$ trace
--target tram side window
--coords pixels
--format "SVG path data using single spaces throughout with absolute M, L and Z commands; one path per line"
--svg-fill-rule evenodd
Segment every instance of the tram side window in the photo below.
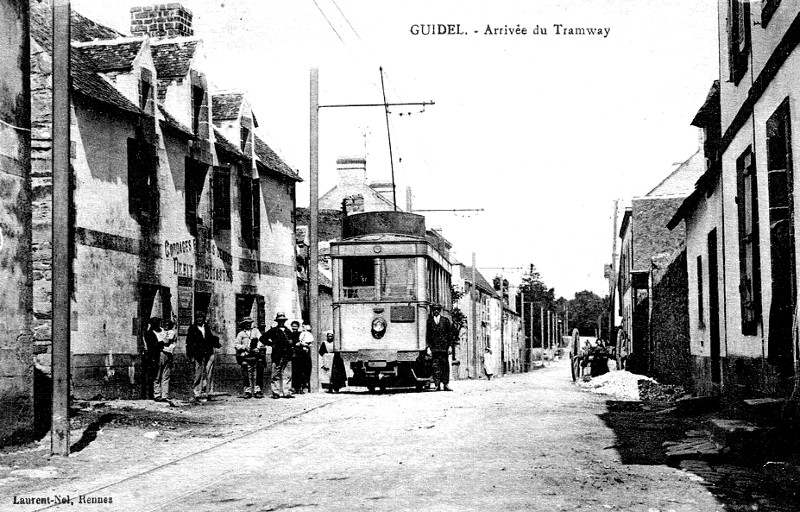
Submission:
M 416 300 L 416 270 L 415 261 L 410 258 L 384 258 L 380 260 L 381 264 L 380 268 L 381 278 L 381 299 L 390 299 Z
M 375 264 L 373 258 L 365 257 L 353 257 L 343 259 L 343 277 L 342 290 L 344 298 L 353 299 L 375 299 Z

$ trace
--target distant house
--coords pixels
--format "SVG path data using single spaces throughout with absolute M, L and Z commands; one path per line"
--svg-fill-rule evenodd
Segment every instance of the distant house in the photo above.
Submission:
M 498 290 L 476 269 L 461 263 L 453 263 L 452 286 L 463 295 L 453 306 L 466 316 L 466 324 L 460 334 L 460 340 L 453 356 L 453 377 L 460 379 L 472 379 L 485 378 L 483 368 L 484 360 L 488 358 L 495 375 L 500 376 L 507 372 L 518 372 L 523 370 L 524 342 L 522 337 L 520 315 L 503 301 Z M 473 306 L 475 310 L 475 321 L 473 326 L 472 315 Z M 485 351 L 487 347 L 491 349 L 490 354 Z M 473 284 L 473 272 L 476 276 Z M 515 296 L 509 299 L 514 302 Z
M 337 158 L 338 183 L 319 198 L 319 209 L 340 210 L 345 208 L 348 214 L 363 212 L 378 211 L 403 210 L 402 204 L 395 204 L 394 199 L 393 187 L 391 182 L 369 182 L 367 178 L 367 159 L 362 157 Z
M 656 375 L 664 380 L 689 384 L 691 373 L 689 358 L 688 329 L 685 324 L 686 288 L 685 234 L 683 230 L 668 230 L 667 224 L 704 170 L 703 154 L 698 151 L 683 163 L 647 194 L 632 199 L 630 208 L 626 209 L 620 228 L 621 249 L 619 263 L 618 285 L 622 326 L 628 336 L 631 370 Z

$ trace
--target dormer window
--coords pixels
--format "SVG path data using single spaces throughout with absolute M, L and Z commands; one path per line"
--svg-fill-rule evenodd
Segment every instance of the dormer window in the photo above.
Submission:
M 198 86 L 192 86 L 192 130 L 195 135 L 199 135 L 201 115 L 205 92 L 203 88 Z
M 140 73 L 139 90 L 139 105 L 142 110 L 150 114 L 150 109 L 147 104 L 152 100 L 153 93 L 152 81 L 152 73 L 147 69 L 141 69 Z
M 242 125 L 240 133 L 240 139 L 241 151 L 245 151 L 246 146 L 250 136 L 250 130 Z

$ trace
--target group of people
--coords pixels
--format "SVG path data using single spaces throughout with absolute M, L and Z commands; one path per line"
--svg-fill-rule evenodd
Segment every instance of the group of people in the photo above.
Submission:
M 288 317 L 279 311 L 274 319 L 275 325 L 264 332 L 254 326 L 254 320 L 248 316 L 238 321 L 235 340 L 236 362 L 242 368 L 243 398 L 266 398 L 262 388 L 267 361 L 267 347 L 271 347 L 270 360 L 270 395 L 272 399 L 287 398 L 310 391 L 310 382 L 314 341 L 310 325 L 293 320 L 287 328 Z M 157 402 L 167 402 L 170 395 L 170 380 L 178 336 L 175 321 L 167 320 L 162 327 L 162 319 L 150 318 L 148 328 L 144 335 L 145 367 L 148 397 Z M 186 335 L 186 355 L 193 365 L 192 395 L 191 403 L 197 404 L 210 400 L 214 393 L 213 379 L 216 349 L 221 348 L 220 338 L 209 328 L 205 311 L 198 311 Z M 433 380 L 437 390 L 452 391 L 449 386 L 450 374 L 450 354 L 457 342 L 452 323 L 447 317 L 441 315 L 442 306 L 433 305 L 427 327 L 427 345 L 433 369 Z M 346 376 L 342 359 L 335 354 L 331 363 L 329 392 L 336 392 L 346 384 Z M 325 342 L 320 344 L 318 355 L 323 357 L 332 351 L 333 333 L 328 333 Z M 487 377 L 491 378 L 491 370 L 487 363 L 486 368 Z M 491 358 L 491 351 L 487 348 L 486 359 Z
M 245 317 L 238 322 L 234 347 L 236 351 L 236 361 L 242 370 L 244 385 L 243 398 L 265 398 L 262 388 L 267 360 L 267 347 L 272 347 L 270 359 L 271 369 L 270 388 L 271 398 L 293 398 L 295 394 L 300 394 L 310 391 L 311 355 L 314 338 L 307 323 L 303 327 L 299 321 L 291 321 L 290 328 L 285 325 L 288 319 L 285 314 L 278 312 L 275 318 L 276 325 L 263 333 L 254 326 L 253 318 Z M 174 321 L 170 320 L 163 323 L 159 317 L 149 318 L 149 324 L 144 336 L 144 354 L 147 389 L 146 396 L 157 402 L 167 402 L 170 396 L 170 382 L 178 333 Z M 212 332 L 206 320 L 206 312 L 197 311 L 194 322 L 188 329 L 186 336 L 186 356 L 193 364 L 192 396 L 190 403 L 197 404 L 210 400 L 214 393 L 214 373 L 216 349 L 221 348 L 220 338 Z

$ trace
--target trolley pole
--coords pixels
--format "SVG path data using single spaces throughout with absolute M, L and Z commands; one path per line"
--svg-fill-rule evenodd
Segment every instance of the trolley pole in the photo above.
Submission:
M 318 392 L 320 384 L 319 379 L 319 359 L 318 354 L 321 330 L 319 324 L 319 275 L 318 262 L 319 258 L 318 229 L 319 208 L 318 177 L 319 117 L 319 91 L 318 68 L 312 68 L 310 73 L 310 183 L 309 253 L 308 270 L 309 276 L 309 319 L 314 340 L 311 357 L 312 364 L 310 386 L 311 392 Z
M 69 402 L 70 398 L 70 294 L 71 268 L 70 253 L 71 231 L 69 223 L 70 215 L 70 65 L 70 0 L 55 0 L 53 6 L 53 68 L 52 72 L 53 86 L 52 106 L 53 110 L 53 153 L 52 166 L 53 188 L 52 229 L 52 302 L 52 399 L 51 454 L 68 456 L 70 452 Z

